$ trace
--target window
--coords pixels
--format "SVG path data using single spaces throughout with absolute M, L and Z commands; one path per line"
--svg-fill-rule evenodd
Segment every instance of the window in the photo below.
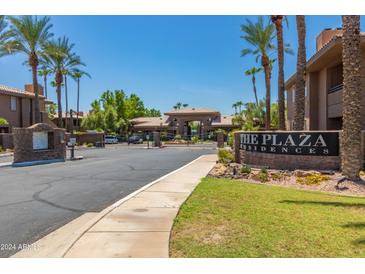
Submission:
M 340 64 L 336 66 L 328 69 L 328 76 L 327 74 L 328 80 L 328 86 L 329 84 L 328 93 L 330 93 L 335 92 L 341 90 L 343 86 L 343 68 L 342 64 Z
M 292 92 L 292 101 L 294 104 L 295 100 L 295 89 L 293 89 Z
M 11 95 L 10 104 L 10 110 L 12 111 L 16 111 L 17 109 L 17 98 L 12 96 Z

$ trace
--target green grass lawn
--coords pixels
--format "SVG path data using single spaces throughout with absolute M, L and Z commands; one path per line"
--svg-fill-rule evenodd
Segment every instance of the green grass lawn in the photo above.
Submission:
M 170 257 L 365 257 L 365 198 L 348 197 L 266 185 L 257 185 L 235 180 L 204 178 L 182 207 L 174 223 L 170 244 Z

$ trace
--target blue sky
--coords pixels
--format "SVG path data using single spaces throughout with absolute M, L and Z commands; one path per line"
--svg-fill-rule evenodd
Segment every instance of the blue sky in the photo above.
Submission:
M 258 16 L 52 16 L 53 30 L 55 37 L 66 35 L 75 44 L 75 51 L 87 65 L 86 69 L 91 75 L 93 79 L 81 79 L 81 110 L 89 111 L 91 101 L 98 98 L 103 91 L 108 90 L 123 89 L 127 94 L 134 92 L 142 98 L 146 106 L 159 109 L 163 112 L 170 110 L 175 103 L 180 101 L 191 106 L 213 108 L 230 115 L 233 111 L 231 107 L 232 103 L 239 100 L 245 102 L 254 100 L 250 78 L 244 75 L 244 70 L 258 65 L 252 56 L 240 57 L 240 50 L 248 46 L 240 37 L 240 26 L 247 19 L 256 20 Z M 31 83 L 31 75 L 27 67 L 21 65 L 26 57 L 20 54 L 15 56 L 8 56 L 0 59 L 0 84 L 21 88 L 26 83 Z M 341 27 L 341 16 L 307 16 L 307 55 L 308 59 L 315 51 L 315 38 L 322 29 Z M 295 55 L 286 55 L 285 68 L 286 79 L 295 71 L 296 65 L 297 34 L 296 32 L 295 17 L 289 15 L 284 34 L 285 43 L 290 43 Z M 70 79 L 69 88 L 69 101 L 72 108 L 76 108 L 76 84 Z M 258 93 L 260 98 L 264 97 L 265 90 L 263 73 L 257 76 Z M 272 100 L 277 100 L 277 74 L 275 65 L 272 77 Z M 55 91 L 49 86 L 49 98 L 55 101 Z M 362 31 L 364 28 L 364 18 L 362 18 Z

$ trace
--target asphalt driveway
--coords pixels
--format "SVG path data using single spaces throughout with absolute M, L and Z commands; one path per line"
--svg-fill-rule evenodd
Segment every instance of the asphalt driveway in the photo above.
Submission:
M 204 154 L 216 153 L 212 147 L 191 147 L 155 149 L 146 149 L 138 147 L 112 146 L 105 149 L 94 149 L 78 151 L 76 155 L 84 155 L 84 159 L 80 161 L 60 163 L 38 166 L 16 168 L 8 167 L 0 167 L 0 257 L 7 257 L 17 252 L 16 247 L 20 244 L 30 244 L 54 230 L 86 212 L 97 212 L 152 181 Z

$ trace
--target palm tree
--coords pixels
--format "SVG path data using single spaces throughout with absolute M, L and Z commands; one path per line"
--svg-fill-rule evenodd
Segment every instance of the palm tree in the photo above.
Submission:
M 38 76 L 43 77 L 44 87 L 45 95 L 46 99 L 48 97 L 47 88 L 47 77 L 51 72 L 51 70 L 46 67 L 48 66 L 44 65 L 43 65 L 41 70 L 38 71 Z
M 1 15 L 0 16 L 0 57 L 7 54 L 7 50 L 8 51 L 6 47 L 8 40 L 10 36 L 10 32 L 7 30 L 8 24 L 6 20 L 5 21 L 5 16 Z
M 235 115 L 237 115 L 237 107 L 238 107 L 237 103 L 233 103 L 232 106 L 233 109 L 234 107 L 235 111 Z
M 305 16 L 301 15 L 297 15 L 296 18 L 298 37 L 298 44 L 297 63 L 297 67 L 295 89 L 296 89 L 295 94 L 294 122 L 293 129 L 296 130 L 304 130 L 305 108 L 305 84 L 306 62 L 306 55 L 305 38 L 306 34 L 305 21 Z
M 284 16 L 280 15 L 271 15 L 271 19 L 276 28 L 277 43 L 278 63 L 278 101 L 279 123 L 279 129 L 281 130 L 285 130 L 285 96 L 284 91 L 285 93 L 284 80 L 284 52 L 283 31 L 282 22 L 284 18 Z
M 239 102 L 236 102 L 236 104 L 239 109 L 239 113 L 243 112 L 242 111 L 242 106 L 245 104 L 241 101 L 237 101 Z
M 271 43 L 274 38 L 274 25 L 269 22 L 268 24 L 264 24 L 263 17 L 259 16 L 258 20 L 255 24 L 248 19 L 245 25 L 241 25 L 241 31 L 245 34 L 240 37 L 250 44 L 254 48 L 246 48 L 242 50 L 241 55 L 246 56 L 247 54 L 251 54 L 255 56 L 257 61 L 261 58 L 261 64 L 263 68 L 265 76 L 266 96 L 266 102 L 265 125 L 266 129 L 270 129 L 270 117 L 271 93 L 270 95 L 271 84 L 270 80 L 271 76 L 270 54 L 275 50 L 275 46 Z
M 342 16 L 343 31 L 342 44 L 343 80 L 343 129 L 341 141 L 342 154 L 342 172 L 345 177 L 352 180 L 359 180 L 359 174 L 362 164 L 361 133 L 361 111 L 358 110 L 361 105 L 362 92 L 361 85 L 361 59 L 360 36 L 360 16 Z
M 80 63 L 79 57 L 73 54 L 72 51 L 74 44 L 70 43 L 66 37 L 56 39 L 52 40 L 45 44 L 43 58 L 44 58 L 55 75 L 56 91 L 57 95 L 58 115 L 58 126 L 61 127 L 63 126 L 62 118 L 61 91 L 61 86 L 63 82 L 63 71 L 67 63 L 72 61 L 72 63 Z
M 256 105 L 258 106 L 259 104 L 257 95 L 256 82 L 256 76 L 255 78 L 256 73 L 258 73 L 262 71 L 262 68 L 253 67 L 250 69 L 245 71 L 245 75 L 247 76 L 251 76 L 253 88 L 253 92 L 255 97 Z
M 180 108 L 184 105 L 180 102 L 177 102 L 173 108 L 176 110 L 178 109 L 182 109 Z
M 186 103 L 185 103 L 181 106 L 184 108 L 188 107 L 190 105 Z
M 66 59 L 63 65 L 62 73 L 64 77 L 64 81 L 65 99 L 65 110 L 66 108 L 65 115 L 65 128 L 68 128 L 68 115 L 69 111 L 68 104 L 68 87 L 67 82 L 68 76 L 72 76 L 75 70 L 77 70 L 77 66 L 84 65 L 81 61 L 79 57 L 73 54 L 67 58 Z
M 11 23 L 10 32 L 11 39 L 6 45 L 7 54 L 11 54 L 20 52 L 26 54 L 28 58 L 27 63 L 31 68 L 33 83 L 33 88 L 35 96 L 34 104 L 35 116 L 35 123 L 39 123 L 41 120 L 40 114 L 39 97 L 37 70 L 39 62 L 39 56 L 42 50 L 42 46 L 54 35 L 50 31 L 52 24 L 50 24 L 50 17 L 45 17 L 39 18 L 36 16 L 22 16 L 18 17 L 8 17 Z
M 90 78 L 92 77 L 86 72 L 79 69 L 77 69 L 72 73 L 72 77 L 77 83 L 77 105 L 76 122 L 76 127 L 78 130 L 79 126 L 79 108 L 80 90 L 80 79 L 84 76 L 86 76 Z

